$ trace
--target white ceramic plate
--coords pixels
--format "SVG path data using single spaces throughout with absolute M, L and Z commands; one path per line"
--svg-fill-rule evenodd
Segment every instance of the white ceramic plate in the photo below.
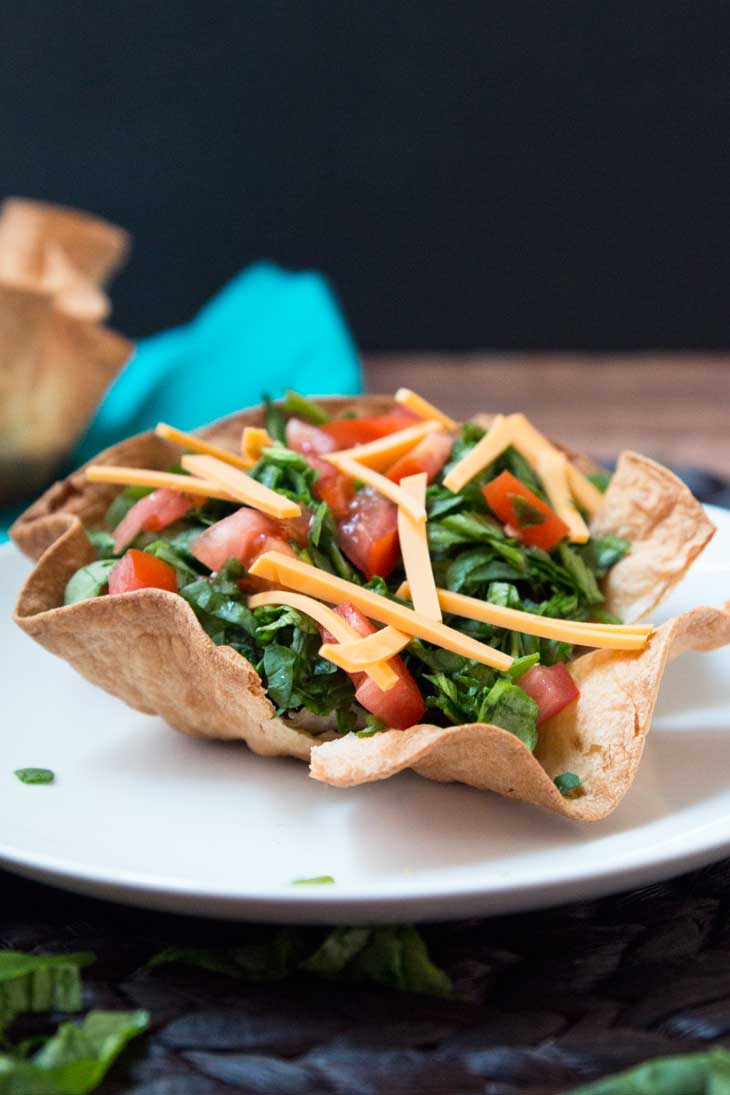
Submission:
M 332 789 L 309 779 L 304 763 L 256 757 L 242 745 L 198 742 L 173 732 L 158 719 L 141 715 L 92 686 L 17 630 L 9 615 L 29 565 L 11 546 L 0 548 L 0 640 L 3 699 L 0 718 L 0 863 L 10 870 L 77 891 L 139 905 L 213 916 L 279 921 L 347 922 L 458 917 L 520 910 L 604 894 L 663 878 L 730 854 L 730 648 L 707 655 L 688 655 L 669 667 L 638 778 L 620 808 L 605 822 L 583 827 L 529 807 L 457 785 L 436 785 L 407 772 L 389 781 L 347 790 Z M 662 618 L 700 604 L 720 605 L 730 594 L 730 513 L 712 510 L 719 534 L 661 613 Z M 13 777 L 14 768 L 47 766 L 57 773 L 53 786 L 26 786 Z M 293 886 L 292 879 L 331 874 L 335 885 Z

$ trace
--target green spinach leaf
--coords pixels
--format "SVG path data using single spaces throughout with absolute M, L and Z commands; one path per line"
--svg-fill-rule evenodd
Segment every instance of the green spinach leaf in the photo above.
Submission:
M 51 783 L 55 780 L 55 775 L 53 771 L 47 768 L 31 767 L 17 769 L 13 772 L 20 782 L 31 785 L 35 784 L 46 785 Z
M 316 402 L 291 389 L 285 390 L 284 407 L 287 412 L 317 426 L 325 424 L 331 421 L 331 416 Z
M 285 418 L 281 411 L 275 405 L 265 392 L 262 397 L 262 401 L 264 405 L 264 425 L 270 437 L 275 441 L 285 444 L 286 440 Z
M 96 1089 L 117 1057 L 129 1041 L 147 1029 L 149 1022 L 148 1014 L 144 1011 L 126 1012 L 90 1011 L 81 1023 L 66 1022 L 60 1025 L 55 1033 L 31 1059 L 15 1053 L 0 1054 L 0 1094 L 5 1095 L 86 1095 Z
M 67 583 L 64 594 L 64 605 L 66 606 L 96 597 L 104 591 L 108 583 L 108 577 L 111 570 L 116 564 L 117 558 L 104 558 L 83 566 L 74 573 Z

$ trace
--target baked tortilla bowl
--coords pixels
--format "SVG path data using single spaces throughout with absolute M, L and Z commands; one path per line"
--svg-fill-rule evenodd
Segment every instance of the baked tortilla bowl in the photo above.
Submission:
M 535 755 L 511 733 L 489 724 L 442 727 L 424 724 L 402 731 L 384 731 L 369 738 L 339 737 L 328 720 L 278 717 L 253 666 L 230 647 L 215 645 L 203 631 L 187 601 L 173 593 L 149 589 L 62 606 L 64 588 L 73 572 L 96 557 L 84 530 L 99 525 L 119 487 L 86 481 L 83 467 L 52 487 L 12 526 L 11 537 L 22 551 L 38 562 L 20 593 L 14 619 L 24 631 L 91 681 L 140 711 L 162 717 L 172 728 L 199 738 L 241 739 L 257 754 L 309 759 L 313 777 L 326 783 L 345 787 L 385 778 L 409 767 L 427 778 L 443 782 L 456 781 L 538 805 L 575 820 L 597 820 L 608 815 L 620 802 L 636 775 L 662 677 L 668 661 L 688 650 L 710 650 L 730 642 L 730 611 L 699 607 L 662 625 L 639 653 L 595 651 L 573 660 L 570 670 L 581 692 L 578 701 L 543 725 Z M 604 589 L 607 608 L 631 622 L 644 618 L 664 599 L 712 537 L 715 528 L 687 488 L 668 470 L 638 454 L 624 453 L 594 522 L 595 530 L 631 539 L 632 551 L 612 569 Z M 162 469 L 179 459 L 180 449 L 150 432 L 126 440 L 97 456 L 93 462 Z M 223 448 L 238 451 L 243 426 L 263 423 L 263 408 L 257 406 L 203 428 L 198 433 Z M 392 396 L 322 399 L 330 412 L 382 413 L 393 408 Z M 554 776 L 569 770 L 581 777 L 585 793 L 580 798 L 564 798 L 553 782 Z

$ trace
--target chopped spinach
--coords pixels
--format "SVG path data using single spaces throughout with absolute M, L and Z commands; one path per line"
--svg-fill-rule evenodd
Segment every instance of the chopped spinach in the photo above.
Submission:
M 311 885 L 334 884 L 335 880 L 331 875 L 322 875 L 309 878 L 302 878 L 293 880 L 292 884 L 297 885 Z
M 565 772 L 555 777 L 553 782 L 563 797 L 570 798 L 579 797 L 583 792 L 583 787 L 581 778 L 573 772 Z
M 99 560 L 115 557 L 114 538 L 111 533 L 105 530 L 97 529 L 90 529 L 85 531 L 88 538 L 95 550 Z
M 365 726 L 360 730 L 356 732 L 356 736 L 364 738 L 371 737 L 380 732 L 390 729 L 387 723 L 373 714 L 367 714 L 365 721 Z
M 183 556 L 174 549 L 170 541 L 164 540 L 156 540 L 144 548 L 146 552 L 158 558 L 172 566 L 177 573 L 178 586 L 184 585 L 199 578 L 199 571 L 189 564 Z
M 291 389 L 285 390 L 284 407 L 287 412 L 317 426 L 325 424 L 331 421 L 331 416 L 316 402 Z
M 543 525 L 547 519 L 547 515 L 540 510 L 531 502 L 522 495 L 513 493 L 506 495 L 510 501 L 512 509 L 518 528 L 523 529 Z
M 116 564 L 117 558 L 104 558 L 83 566 L 74 573 L 67 583 L 64 594 L 64 605 L 66 606 L 99 596 L 107 586 L 110 571 Z
M 440 710 L 448 723 L 455 725 L 477 722 L 494 724 L 514 734 L 533 752 L 537 742 L 536 720 L 539 713 L 538 705 L 516 684 L 486 667 L 465 661 L 460 671 L 447 676 L 446 673 L 426 674 L 425 678 L 433 687 L 433 691 L 425 698 L 428 706 Z
M 262 399 L 264 406 L 264 425 L 270 437 L 275 441 L 285 444 L 286 438 L 285 418 L 281 411 L 274 404 L 266 393 L 263 393 Z
M 303 505 L 314 508 L 317 504 L 312 492 L 312 487 L 319 474 L 302 455 L 291 450 L 282 445 L 275 444 L 263 450 L 260 458 L 248 474 L 265 486 Z
M 630 541 L 614 536 L 607 536 L 597 540 L 592 539 L 578 549 L 580 556 L 597 578 L 603 578 L 613 566 L 625 556 L 630 547 Z
M 55 781 L 55 773 L 51 769 L 36 767 L 28 767 L 26 768 L 16 769 L 14 773 L 18 780 L 24 784 L 37 785 L 46 785 Z

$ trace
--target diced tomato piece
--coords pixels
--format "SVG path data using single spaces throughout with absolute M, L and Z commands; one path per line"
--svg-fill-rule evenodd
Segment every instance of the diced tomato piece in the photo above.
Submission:
M 399 558 L 399 544 L 397 528 L 397 506 L 367 486 L 355 494 L 350 505 L 347 517 L 339 523 L 340 545 L 344 553 L 369 579 L 376 575 L 386 578 L 394 568 Z
M 319 474 L 312 488 L 312 492 L 319 500 L 327 502 L 337 520 L 343 519 L 347 514 L 349 505 L 354 495 L 354 487 L 351 480 L 347 477 L 342 475 L 332 464 L 313 455 L 307 455 L 306 460 Z
M 425 472 L 428 477 L 427 482 L 431 483 L 439 473 L 449 457 L 453 442 L 447 433 L 438 431 L 425 436 L 421 442 L 397 461 L 386 473 L 387 477 L 397 483 L 404 477 Z
M 304 547 L 307 545 L 310 526 L 312 519 L 312 513 L 306 506 L 302 506 L 300 515 L 295 517 L 284 519 L 277 522 L 278 533 L 284 540 L 293 542 L 300 547 Z
M 279 527 L 276 522 L 258 511 L 247 507 L 242 507 L 234 513 L 210 526 L 191 542 L 191 551 L 195 558 L 214 571 L 220 570 L 229 558 L 235 558 L 245 566 L 249 567 L 262 551 L 262 546 L 268 538 L 276 538 L 279 533 Z
M 336 520 L 342 520 L 347 516 L 350 504 L 354 497 L 355 491 L 352 481 L 347 477 L 340 474 L 333 468 L 334 475 L 320 476 L 314 485 L 313 492 L 316 497 L 328 504 Z
M 178 589 L 176 572 L 172 566 L 151 554 L 134 549 L 129 549 L 110 571 L 108 581 L 109 594 L 114 595 L 147 588 L 155 588 L 174 592 Z
M 540 710 L 537 722 L 538 726 L 577 699 L 580 693 L 568 671 L 562 662 L 549 667 L 536 665 L 518 679 L 518 684 L 538 705 Z
M 287 445 L 292 449 L 304 455 L 311 467 L 319 473 L 312 489 L 315 496 L 329 505 L 336 519 L 344 518 L 354 493 L 354 489 L 350 480 L 339 473 L 335 466 L 319 457 L 337 448 L 336 441 L 322 430 L 293 417 L 287 423 L 286 429 Z
M 420 721 L 425 711 L 425 702 L 416 682 L 399 656 L 395 656 L 387 662 L 400 678 L 391 690 L 383 691 L 364 673 L 350 674 L 356 689 L 356 699 L 366 709 L 394 729 L 406 729 Z M 372 634 L 377 628 L 350 602 L 345 602 L 334 609 L 362 637 Z M 326 629 L 320 628 L 323 642 L 334 642 L 338 641 Z
M 203 503 L 204 499 L 200 498 L 194 499 L 180 492 L 169 489 L 158 489 L 138 500 L 131 508 L 116 528 L 114 534 L 114 550 L 117 554 L 142 531 L 159 531 L 185 515 L 191 509 Z
M 304 455 L 320 455 L 336 450 L 336 443 L 331 436 L 318 427 L 297 418 L 290 418 L 286 424 L 286 443 L 289 448 Z
M 524 543 L 550 552 L 569 532 L 568 526 L 546 503 L 522 483 L 510 471 L 504 471 L 484 486 L 482 491 L 489 507 L 502 522 Z M 528 524 L 515 509 L 514 498 L 522 500 L 544 517 L 542 523 Z
M 379 415 L 348 419 L 337 419 L 321 427 L 334 440 L 336 449 L 347 449 L 359 444 L 367 443 L 389 434 L 408 427 L 419 421 L 418 416 L 404 408 Z

